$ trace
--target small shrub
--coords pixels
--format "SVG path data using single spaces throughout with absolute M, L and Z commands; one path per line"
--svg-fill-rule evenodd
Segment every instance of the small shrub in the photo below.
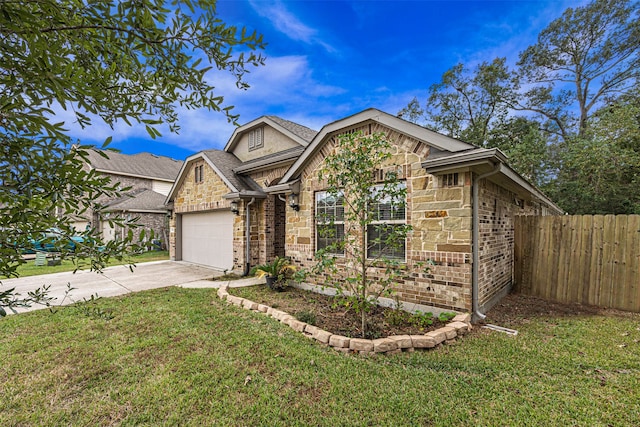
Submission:
M 388 310 L 384 312 L 385 319 L 390 325 L 395 326 L 401 326 L 409 322 L 409 318 L 411 314 L 403 310 L 399 309 L 395 309 L 391 310 Z
M 442 312 L 438 317 L 438 319 L 439 321 L 444 323 L 448 322 L 456 316 L 456 313 L 450 312 Z
M 295 318 L 300 321 L 312 325 L 316 325 L 317 319 L 316 320 L 316 316 L 313 312 L 307 311 L 302 311 L 295 314 Z
M 433 324 L 433 313 L 429 312 L 421 312 L 417 311 L 411 315 L 408 321 L 415 326 L 421 329 L 425 329 Z

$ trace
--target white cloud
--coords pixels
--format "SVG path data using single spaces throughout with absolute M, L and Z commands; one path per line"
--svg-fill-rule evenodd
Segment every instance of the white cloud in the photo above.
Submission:
M 287 9 L 285 5 L 280 1 L 272 3 L 263 2 L 252 0 L 250 3 L 251 7 L 261 16 L 269 20 L 274 27 L 292 40 L 301 41 L 307 44 L 320 46 L 330 53 L 335 53 L 336 49 L 321 39 L 317 30 L 306 25 Z

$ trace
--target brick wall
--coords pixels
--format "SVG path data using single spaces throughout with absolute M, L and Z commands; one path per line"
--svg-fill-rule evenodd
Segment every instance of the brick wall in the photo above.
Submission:
M 479 220 L 479 250 L 478 283 L 479 305 L 483 311 L 491 307 L 503 293 L 507 293 L 513 282 L 513 266 L 514 218 L 518 215 L 542 215 L 542 206 L 527 201 L 526 203 L 515 194 L 485 179 L 479 183 L 479 204 L 478 208 Z
M 460 186 L 453 188 L 438 188 L 432 176 L 427 174 L 420 164 L 429 154 L 429 147 L 421 142 L 376 124 L 360 127 L 366 133 L 383 131 L 398 148 L 390 163 L 401 166 L 407 187 L 407 223 L 414 227 L 408 238 L 405 272 L 395 289 L 400 300 L 434 306 L 446 310 L 467 311 L 471 309 L 471 185 L 469 173 L 461 173 Z M 302 175 L 299 213 L 287 208 L 286 243 L 286 252 L 299 267 L 308 268 L 314 266 L 315 237 L 314 208 L 314 193 L 325 189 L 325 185 L 317 179 L 317 175 L 325 156 L 331 152 L 333 144 L 329 141 L 310 161 Z M 430 259 L 435 263 L 427 274 L 424 270 L 424 263 Z M 312 282 L 323 284 L 323 278 L 313 278 Z M 374 271 L 373 276 L 380 275 L 383 271 Z

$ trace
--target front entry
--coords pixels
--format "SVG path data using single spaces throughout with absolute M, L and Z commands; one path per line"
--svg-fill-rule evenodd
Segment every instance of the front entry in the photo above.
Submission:
M 286 213 L 286 203 L 276 196 L 275 195 L 274 214 L 274 256 L 284 257 L 285 253 Z

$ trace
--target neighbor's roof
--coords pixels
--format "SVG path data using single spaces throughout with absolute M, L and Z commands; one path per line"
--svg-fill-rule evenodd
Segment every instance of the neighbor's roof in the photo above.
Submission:
M 174 182 L 183 163 L 181 160 L 176 160 L 168 157 L 160 156 L 149 153 L 142 153 L 130 155 L 109 151 L 94 149 L 87 150 L 89 163 L 95 170 L 108 173 Z M 105 159 L 99 152 L 101 151 L 109 157 Z
M 138 190 L 128 193 L 109 203 L 105 209 L 108 212 L 122 211 L 131 212 L 166 212 L 165 200 L 165 196 L 149 189 L 138 189 Z

